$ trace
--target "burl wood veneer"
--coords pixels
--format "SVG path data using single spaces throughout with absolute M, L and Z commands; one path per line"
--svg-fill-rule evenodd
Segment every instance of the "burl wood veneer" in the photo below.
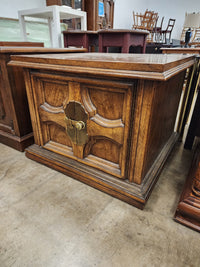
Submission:
M 62 172 L 139 208 L 143 208 L 157 179 L 162 167 L 178 136 L 173 130 L 180 96 L 186 69 L 194 64 L 194 56 L 171 55 L 119 54 L 85 53 L 86 54 L 56 55 L 13 56 L 10 66 L 24 67 L 26 86 L 35 140 L 35 144 L 26 149 L 26 156 Z
M 10 60 L 11 55 L 16 54 L 54 53 L 79 52 L 87 51 L 84 49 L 61 49 L 37 47 L 30 47 L 30 45 L 43 46 L 43 43 L 36 43 L 20 42 L 22 43 L 14 42 L 2 42 L 2 46 L 0 46 L 0 142 L 12 147 L 22 152 L 26 147 L 34 142 L 32 129 L 28 105 L 25 86 L 22 68 L 10 66 L 7 66 L 7 64 Z M 18 44 L 18 47 L 12 46 Z M 8 45 L 9 43 L 10 47 L 3 45 Z

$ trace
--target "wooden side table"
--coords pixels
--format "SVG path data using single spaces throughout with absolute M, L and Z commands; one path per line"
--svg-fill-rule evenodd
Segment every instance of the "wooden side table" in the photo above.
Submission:
M 198 47 L 190 48 L 192 47 L 187 48 L 179 47 L 167 48 L 163 47 L 159 49 L 163 52 L 161 53 L 168 54 L 176 54 L 174 53 L 179 54 L 200 54 L 200 47 L 196 48 Z
M 21 42 L 5 41 L 0 41 L 0 46 L 14 46 L 19 47 L 17 46 L 34 47 L 44 47 L 44 43 L 40 42 Z
M 47 19 L 48 21 L 49 30 L 50 34 L 51 46 L 55 48 L 62 47 L 63 47 L 63 44 L 61 40 L 61 28 L 60 21 L 64 19 L 81 18 L 81 30 L 87 30 L 87 15 L 85 11 L 81 11 L 67 6 L 60 6 L 54 5 L 52 6 L 48 6 L 46 7 L 33 9 L 23 10 L 18 11 L 19 22 L 20 26 L 21 34 L 24 41 L 27 41 L 25 18 L 26 16 L 29 17 Z
M 121 47 L 121 52 L 124 53 L 129 53 L 129 50 L 130 46 L 140 46 L 141 48 L 141 52 L 145 54 L 146 44 L 146 40 L 147 36 L 149 33 L 148 31 L 136 30 L 132 30 L 114 29 L 111 29 L 107 30 L 100 30 L 98 31 L 99 39 L 99 52 L 106 52 L 108 51 L 108 47 Z
M 9 66 L 24 66 L 27 92 L 35 140 L 35 144 L 26 149 L 26 156 L 73 177 L 85 183 L 137 207 L 142 209 L 146 202 L 162 168 L 179 135 L 174 132 L 174 125 L 186 69 L 194 64 L 194 56 L 172 55 L 164 55 L 96 53 L 82 53 L 80 54 L 61 55 L 56 54 L 48 55 L 13 56 Z
M 19 67 L 8 66 L 7 64 L 10 60 L 12 54 L 37 54 L 54 53 L 58 53 L 81 52 L 86 51 L 86 49 L 57 49 L 38 47 L 22 47 L 22 42 L 20 47 L 8 47 L 4 46 L 0 47 L 0 142 L 12 147 L 22 152 L 26 147 L 34 142 L 31 123 L 27 99 L 23 74 L 23 64 Z M 25 41 L 24 45 L 27 45 Z
M 87 31 L 69 30 L 67 31 L 63 31 L 64 47 L 75 46 L 79 47 L 83 47 L 87 49 L 89 51 L 87 52 L 92 51 L 92 48 L 96 46 L 98 46 L 98 33 L 95 31 Z

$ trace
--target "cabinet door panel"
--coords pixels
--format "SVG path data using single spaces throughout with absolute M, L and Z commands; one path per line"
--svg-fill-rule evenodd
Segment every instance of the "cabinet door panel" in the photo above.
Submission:
M 130 117 L 132 105 L 132 85 L 124 83 L 124 84 L 115 82 L 86 80 L 76 81 L 69 77 L 60 77 L 60 81 L 55 84 L 53 77 L 46 75 L 45 79 L 40 77 L 32 79 L 36 104 L 38 108 L 38 128 L 40 139 L 40 145 L 47 149 L 74 159 L 121 178 L 125 178 L 126 174 L 126 160 L 128 153 L 128 141 L 130 126 Z

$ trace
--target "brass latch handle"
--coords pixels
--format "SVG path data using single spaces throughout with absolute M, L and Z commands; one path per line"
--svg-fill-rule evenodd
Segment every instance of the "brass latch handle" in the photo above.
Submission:
M 73 129 L 74 127 L 78 130 L 80 131 L 81 130 L 85 128 L 85 122 L 81 121 L 72 120 L 66 117 L 64 119 L 68 128 Z
M 87 143 L 89 138 L 87 132 L 87 125 L 88 115 L 85 110 L 81 103 L 76 101 L 70 101 L 65 105 L 67 106 L 63 105 L 65 115 L 64 120 L 66 124 L 66 131 L 68 136 L 73 144 L 79 146 L 83 146 Z
M 75 127 L 78 128 L 76 129 L 80 131 L 81 130 L 85 128 L 85 123 L 82 121 L 78 121 L 75 123 Z

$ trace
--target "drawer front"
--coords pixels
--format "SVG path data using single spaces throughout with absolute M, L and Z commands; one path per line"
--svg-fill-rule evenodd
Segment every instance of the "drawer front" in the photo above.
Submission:
M 32 86 L 35 110 L 35 118 L 36 126 L 33 125 L 36 143 L 41 146 L 56 153 L 61 154 L 88 165 L 113 175 L 119 178 L 126 178 L 126 167 L 128 151 L 128 140 L 130 132 L 131 112 L 133 95 L 132 84 L 92 79 L 74 78 L 64 76 L 34 73 L 32 76 Z

